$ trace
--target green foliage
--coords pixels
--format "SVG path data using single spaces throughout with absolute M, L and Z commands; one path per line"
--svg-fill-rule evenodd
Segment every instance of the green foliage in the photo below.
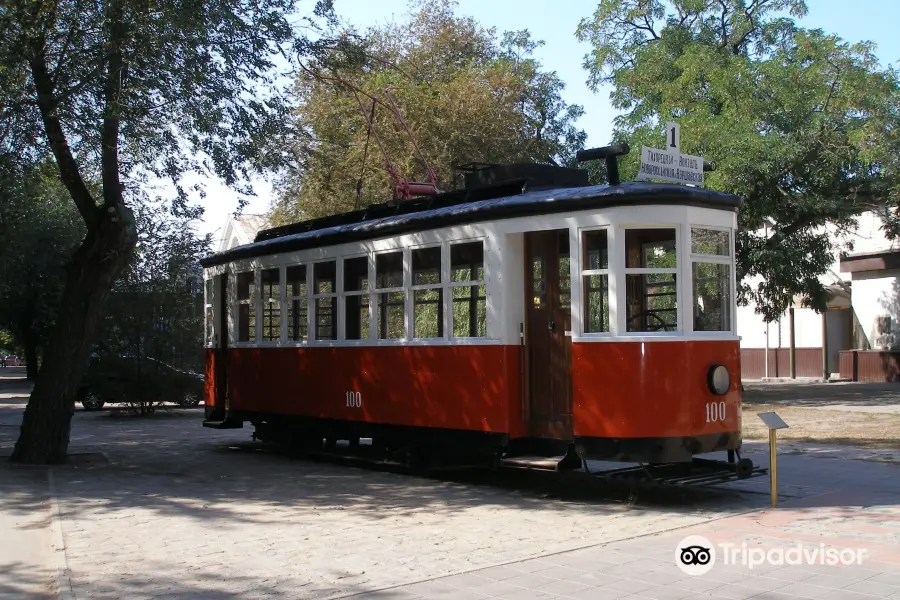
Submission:
M 421 4 L 405 21 L 373 28 L 361 35 L 349 29 L 336 32 L 332 37 L 358 40 L 350 52 L 344 45 L 309 62 L 296 80 L 294 94 L 300 106 L 294 115 L 294 135 L 276 142 L 292 160 L 281 181 L 282 192 L 274 212 L 274 221 L 282 223 L 350 210 L 356 205 L 358 181 L 360 206 L 389 200 L 391 182 L 378 143 L 380 139 L 394 168 L 409 181 L 429 181 L 426 169 L 384 93 L 389 90 L 428 166 L 435 171 L 439 189 L 450 189 L 461 182 L 453 180 L 453 166 L 469 162 L 537 161 L 570 164 L 586 137 L 573 123 L 583 112 L 581 106 L 567 105 L 560 96 L 564 85 L 555 73 L 544 71 L 531 54 L 542 42 L 533 41 L 528 31 L 507 32 L 500 38 L 494 29 L 485 29 L 472 19 L 455 15 L 452 1 L 430 0 Z M 377 99 L 371 133 L 362 112 L 370 114 L 373 99 Z
M 194 233 L 189 219 L 175 215 L 160 203 L 147 202 L 136 209 L 138 243 L 133 259 L 117 282 L 107 303 L 98 348 L 100 356 L 115 356 L 126 355 L 172 365 L 178 368 L 202 372 L 203 322 L 203 304 L 202 273 L 198 265 L 199 259 L 210 251 L 211 236 L 199 237 Z
M 880 66 L 871 44 L 848 44 L 819 30 L 803 30 L 790 18 L 805 15 L 807 8 L 803 0 L 728 0 L 716 3 L 693 0 L 602 0 L 593 16 L 582 21 L 577 34 L 594 47 L 585 60 L 590 85 L 613 84 L 612 103 L 625 113 L 617 120 L 615 138 L 628 140 L 636 150 L 642 145 L 660 147 L 665 121 L 676 120 L 682 125 L 682 152 L 701 155 L 715 162 L 718 170 L 708 175 L 708 187 L 738 194 L 744 198 L 737 249 L 740 301 L 754 301 L 768 320 L 782 314 L 796 294 L 803 294 L 805 304 L 823 309 L 827 293 L 819 279 L 834 259 L 826 229 L 853 227 L 852 216 L 864 210 L 896 207 L 900 199 L 897 182 L 900 123 L 900 89 L 896 70 Z M 634 177 L 638 167 L 639 151 L 622 160 L 622 178 Z M 900 231 L 895 208 L 887 216 L 888 231 Z M 767 220 L 775 224 L 767 238 L 762 225 Z M 751 288 L 748 279 L 760 281 Z
M 65 189 L 54 175 L 54 166 L 46 161 L 11 178 L 9 170 L 0 175 L 0 237 L 4 241 L 0 245 L 0 328 L 5 329 L 17 346 L 38 352 L 48 344 L 51 327 L 55 321 L 65 279 L 65 263 L 84 235 L 84 226 Z

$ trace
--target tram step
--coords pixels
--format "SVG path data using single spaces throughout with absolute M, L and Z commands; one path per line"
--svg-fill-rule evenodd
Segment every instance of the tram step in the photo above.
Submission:
M 202 423 L 203 427 L 211 428 L 216 429 L 226 429 L 243 428 L 243 422 L 239 421 L 232 421 L 227 419 L 223 421 L 210 421 L 204 420 Z

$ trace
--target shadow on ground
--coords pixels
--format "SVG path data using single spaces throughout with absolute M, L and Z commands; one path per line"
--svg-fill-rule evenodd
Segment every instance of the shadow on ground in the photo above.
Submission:
M 900 384 L 892 383 L 811 383 L 807 384 L 789 383 L 755 383 L 744 385 L 743 401 L 745 405 L 763 405 L 767 404 L 797 407 L 818 407 L 836 405 L 881 406 L 900 405 Z

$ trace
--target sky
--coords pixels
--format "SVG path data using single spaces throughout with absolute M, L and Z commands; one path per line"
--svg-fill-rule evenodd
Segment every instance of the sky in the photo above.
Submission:
M 608 143 L 616 113 L 609 104 L 609 87 L 594 93 L 586 86 L 587 74 L 581 64 L 590 47 L 575 39 L 575 31 L 581 19 L 590 16 L 597 4 L 591 0 L 557 0 L 551 3 L 544 0 L 458 0 L 458 14 L 473 17 L 487 27 L 496 27 L 498 31 L 529 29 L 533 38 L 546 43 L 534 53 L 545 69 L 555 71 L 567 86 L 563 96 L 568 103 L 582 105 L 586 111 L 578 124 L 588 134 L 587 147 L 601 146 Z M 809 12 L 799 23 L 802 27 L 817 28 L 839 35 L 848 42 L 870 41 L 876 44 L 876 53 L 883 65 L 900 63 L 900 39 L 895 32 L 900 19 L 900 0 L 807 0 Z M 402 20 L 407 12 L 407 0 L 334 0 L 335 10 L 345 20 L 361 29 L 381 23 Z M 218 235 L 237 206 L 237 195 L 219 182 L 207 179 L 207 197 L 197 202 L 205 208 L 204 221 L 197 226 L 198 233 Z M 244 213 L 266 213 L 272 198 L 272 184 L 260 178 L 254 185 L 257 196 L 249 201 Z

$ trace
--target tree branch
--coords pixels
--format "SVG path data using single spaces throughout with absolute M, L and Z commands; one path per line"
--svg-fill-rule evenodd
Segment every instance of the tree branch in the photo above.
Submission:
M 28 40 L 30 53 L 29 62 L 37 95 L 37 102 L 48 141 L 59 168 L 61 180 L 75 203 L 88 229 L 93 228 L 97 220 L 99 213 L 96 203 L 85 184 L 62 127 L 56 109 L 58 102 L 55 96 L 54 85 L 47 68 L 45 35 L 42 27 L 36 27 L 37 33 Z

